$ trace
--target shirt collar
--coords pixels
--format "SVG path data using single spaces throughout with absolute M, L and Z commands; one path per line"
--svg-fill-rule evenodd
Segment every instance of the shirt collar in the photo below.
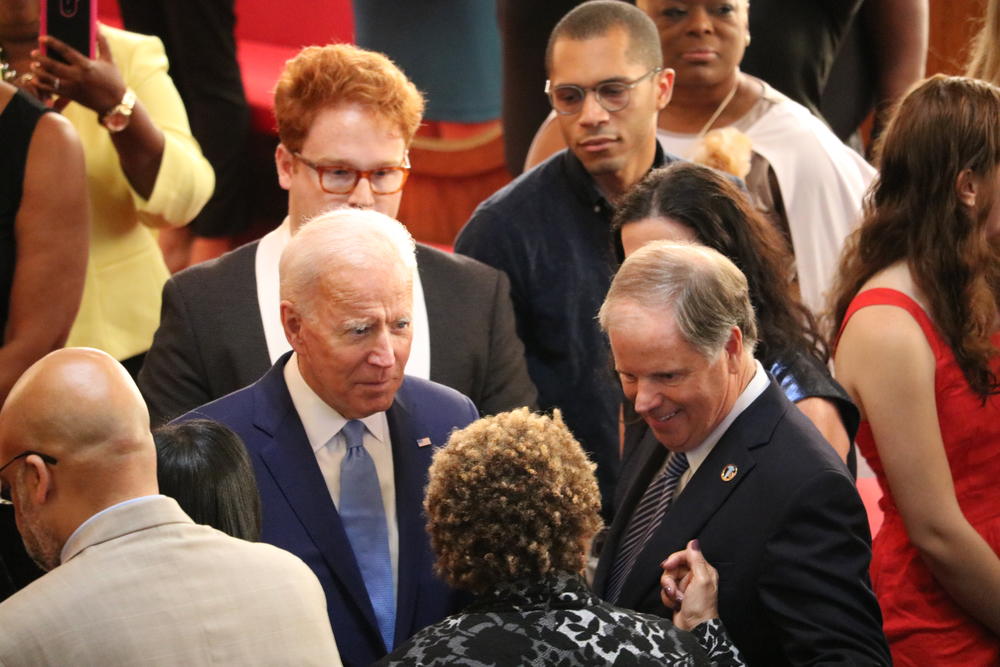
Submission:
M 730 410 L 720 423 L 716 426 L 699 446 L 687 453 L 691 477 L 696 471 L 739 415 L 751 405 L 764 391 L 770 385 L 770 380 L 759 361 L 754 360 L 755 370 L 753 377 L 737 398 Z
M 305 431 L 311 447 L 314 453 L 323 447 L 335 436 L 339 433 L 348 420 L 321 399 L 306 382 L 302 376 L 297 363 L 297 355 L 293 352 L 287 361 L 283 370 L 284 377 L 291 399 Z M 359 420 L 366 426 L 370 434 L 382 443 L 388 443 L 387 420 L 385 412 L 378 412 Z
M 77 552 L 77 547 L 74 543 L 74 539 L 84 531 L 87 526 L 91 524 L 102 516 L 115 510 L 129 505 L 149 502 L 152 499 L 163 498 L 164 496 L 160 494 L 156 494 L 132 498 L 112 505 L 92 515 L 77 527 L 64 544 L 60 556 L 60 564 L 68 560 L 70 554 Z
M 571 150 L 565 149 L 562 156 L 563 164 L 572 189 L 576 196 L 586 205 L 591 208 L 599 209 L 605 206 L 609 211 L 614 209 L 602 194 L 589 173 Z M 665 164 L 665 154 L 659 141 L 655 141 L 655 148 L 654 159 L 650 170 L 658 168 Z

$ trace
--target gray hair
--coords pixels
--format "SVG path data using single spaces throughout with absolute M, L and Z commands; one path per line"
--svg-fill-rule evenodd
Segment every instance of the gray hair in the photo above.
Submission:
M 303 224 L 289 242 L 281 256 L 279 267 L 280 298 L 307 305 L 324 275 L 333 267 L 351 267 L 363 272 L 367 267 L 394 264 L 412 274 L 416 269 L 415 243 L 411 235 L 401 223 L 377 211 L 352 208 L 341 208 L 321 213 Z
M 671 309 L 682 336 L 707 359 L 715 358 L 729 339 L 732 327 L 737 326 L 743 334 L 743 347 L 751 356 L 757 341 L 757 326 L 745 276 L 729 259 L 715 250 L 701 245 L 663 241 L 655 241 L 647 244 L 627 258 L 616 275 L 598 315 L 601 328 L 606 332 L 614 327 L 615 311 L 623 303 L 630 303 L 649 310 Z
M 626 55 L 630 61 L 642 64 L 650 69 L 663 66 L 663 59 L 659 34 L 655 24 L 643 11 L 628 3 L 620 0 L 593 0 L 575 7 L 560 20 L 551 33 L 545 54 L 546 71 L 551 73 L 554 46 L 556 41 L 563 38 L 579 41 L 600 37 L 605 35 L 614 28 L 620 28 L 629 35 L 629 44 Z

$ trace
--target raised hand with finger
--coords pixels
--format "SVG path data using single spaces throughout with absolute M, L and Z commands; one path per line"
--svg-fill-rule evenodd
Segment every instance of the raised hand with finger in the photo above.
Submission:
M 678 628 L 689 630 L 704 622 L 718 617 L 717 601 L 718 597 L 718 573 L 706 560 L 699 547 L 698 540 L 691 540 L 685 550 L 673 553 L 660 564 L 664 571 L 661 577 L 661 599 L 666 607 L 674 610 L 673 621 Z
M 97 38 L 98 51 L 96 59 L 91 59 L 53 36 L 43 35 L 38 40 L 50 53 L 43 53 L 42 48 L 32 51 L 32 67 L 37 89 L 45 95 L 58 97 L 54 107 L 61 109 L 72 100 L 102 115 L 117 105 L 125 97 L 127 88 L 119 71 L 112 58 L 111 51 L 104 36 L 98 33 Z M 58 62 L 52 54 L 60 55 L 66 62 Z

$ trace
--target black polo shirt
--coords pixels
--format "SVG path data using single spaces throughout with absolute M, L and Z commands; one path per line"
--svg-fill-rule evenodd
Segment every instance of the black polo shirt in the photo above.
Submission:
M 457 238 L 455 249 L 503 271 L 509 275 L 519 334 L 525 346 L 529 373 L 538 389 L 540 409 L 561 408 L 566 424 L 598 465 L 598 477 L 606 510 L 610 505 L 619 464 L 618 412 L 622 397 L 620 386 L 612 371 L 607 341 L 595 320 L 619 263 L 612 246 L 611 221 L 614 211 L 580 161 L 566 149 L 521 176 L 479 205 Z M 680 159 L 664 153 L 657 142 L 652 169 Z

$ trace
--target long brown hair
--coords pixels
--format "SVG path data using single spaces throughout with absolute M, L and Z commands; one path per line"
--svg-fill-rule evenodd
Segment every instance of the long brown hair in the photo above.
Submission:
M 827 347 L 812 314 L 793 294 L 791 286 L 791 253 L 784 239 L 772 225 L 757 212 L 744 194 L 726 177 L 713 169 L 687 162 L 677 162 L 649 174 L 627 194 L 617 209 L 613 225 L 619 258 L 623 255 L 620 242 L 620 230 L 623 225 L 646 218 L 670 218 L 691 228 L 699 242 L 712 248 L 729 258 L 745 275 L 749 285 L 750 299 L 756 313 L 759 333 L 757 356 L 767 367 L 782 358 L 798 352 L 806 352 L 825 364 L 829 356 Z
M 965 75 L 988 81 L 996 85 L 1000 83 L 1000 0 L 989 0 L 983 22 L 977 34 L 973 39 L 970 59 Z
M 833 332 L 839 331 L 852 298 L 873 275 L 899 261 L 906 261 L 914 282 L 930 308 L 929 314 L 947 342 L 972 389 L 983 397 L 997 390 L 997 379 L 989 367 L 989 360 L 997 351 L 989 340 L 997 325 L 1000 286 L 1000 258 L 987 236 L 986 224 L 992 205 L 983 205 L 973 212 L 958 198 L 957 180 L 961 171 L 970 170 L 983 184 L 986 202 L 990 202 L 1000 159 L 1000 89 L 987 83 L 967 78 L 936 75 L 916 85 L 901 102 L 875 150 L 880 172 L 865 203 L 862 224 L 849 238 L 842 255 L 837 280 L 831 293 Z

